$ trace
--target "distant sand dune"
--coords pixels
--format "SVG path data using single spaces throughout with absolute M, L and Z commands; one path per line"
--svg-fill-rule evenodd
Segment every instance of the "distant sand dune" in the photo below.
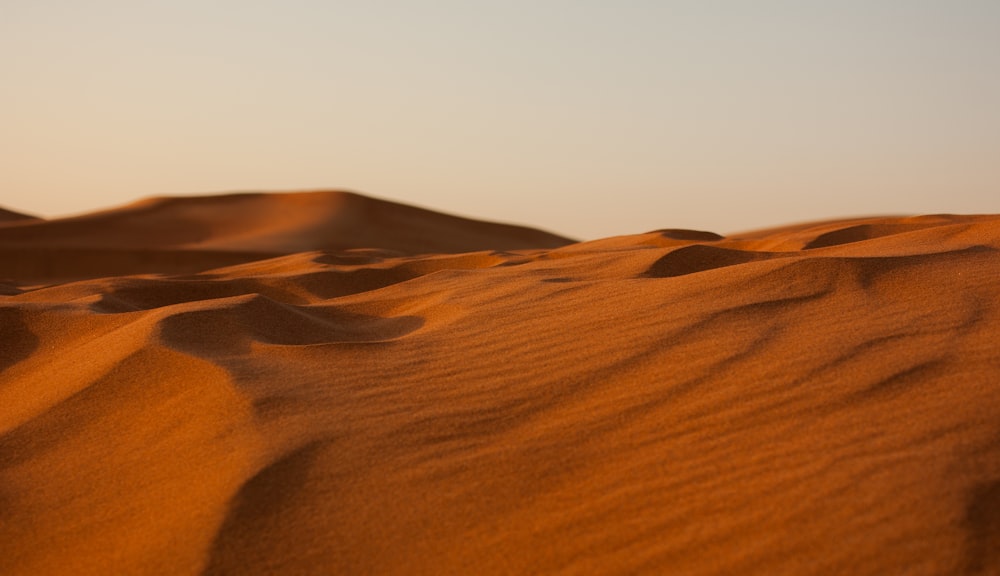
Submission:
M 22 223 L 30 221 L 40 220 L 36 217 L 0 208 L 0 226 L 6 224 L 18 222 Z
M 30 278 L 41 281 L 77 279 L 143 273 L 185 274 L 292 253 L 318 250 L 383 249 L 410 255 L 559 247 L 573 242 L 566 238 L 525 227 L 471 220 L 338 190 L 281 194 L 246 193 L 201 197 L 153 198 L 119 208 L 81 216 L 0 228 L 0 277 Z
M 0 574 L 857 574 L 1000 574 L 1000 216 L 946 216 L 849 219 L 731 235 L 670 229 L 577 243 L 539 231 L 462 219 L 344 193 L 322 192 L 153 200 L 92 215 L 0 227 L 0 408 Z

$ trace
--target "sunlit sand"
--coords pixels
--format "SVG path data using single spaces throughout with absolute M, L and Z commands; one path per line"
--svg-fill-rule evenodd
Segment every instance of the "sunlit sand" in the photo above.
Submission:
M 530 228 L 469 220 L 348 193 L 320 192 L 155 199 L 78 217 L 46 221 L 0 210 L 0 574 L 816 574 L 998 574 L 1000 562 L 1000 216 L 883 217 L 820 222 L 734 235 L 672 229 L 582 242 Z

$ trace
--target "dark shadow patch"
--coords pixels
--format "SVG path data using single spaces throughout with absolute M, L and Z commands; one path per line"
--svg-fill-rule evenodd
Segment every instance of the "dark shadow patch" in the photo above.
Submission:
M 865 224 L 846 227 L 821 234 L 803 246 L 803 249 L 813 249 L 846 244 L 934 227 L 952 223 L 948 221 L 927 221 L 923 222 L 897 223 Z
M 724 239 L 724 236 L 712 232 L 706 231 L 679 229 L 660 229 L 649 232 L 649 234 L 659 234 L 661 237 L 674 240 L 707 242 L 716 241 Z
M 836 230 L 822 234 L 818 236 L 803 246 L 803 249 L 812 249 L 839 245 L 856 242 L 869 239 L 873 237 L 871 229 L 872 227 L 868 225 L 858 225 Z
M 758 261 L 770 259 L 774 256 L 768 253 L 744 251 L 697 244 L 675 249 L 659 259 L 650 266 L 642 276 L 656 278 L 676 277 L 699 272 Z
M 230 503 L 230 509 L 215 537 L 203 575 L 224 575 L 241 574 L 250 566 L 267 573 L 278 573 L 282 559 L 298 551 L 283 549 L 290 540 L 293 546 L 299 543 L 293 538 L 288 538 L 288 532 L 297 532 L 296 519 L 287 513 L 290 504 L 307 484 L 310 472 L 328 442 L 314 441 L 284 456 L 262 469 L 244 483 Z
M 15 278 L 25 282 L 60 282 L 128 275 L 151 274 L 192 274 L 216 268 L 231 266 L 274 257 L 274 253 L 258 253 L 210 250 L 124 249 L 76 247 L 66 246 L 28 246 L 24 247 L 0 246 L 0 276 Z
M 897 396 L 916 386 L 933 380 L 936 376 L 947 373 L 947 362 L 940 359 L 933 359 L 899 371 L 889 376 L 875 382 L 845 399 L 846 405 L 851 405 L 858 401 L 864 401 L 888 398 Z
M 36 335 L 32 333 L 24 319 L 22 311 L 11 307 L 0 307 L 0 372 L 29 357 L 38 347 L 39 341 Z
M 282 303 L 258 295 L 248 300 L 214 308 L 184 312 L 169 316 L 160 321 L 160 336 L 164 343 L 176 349 L 200 356 L 245 354 L 253 342 L 292 346 L 340 343 L 378 343 L 397 339 L 422 327 L 425 319 L 416 316 L 382 317 L 349 312 L 332 306 L 295 306 Z
M 405 256 L 403 252 L 389 250 L 369 249 L 351 249 L 339 251 L 320 251 L 312 261 L 316 263 L 334 266 L 359 266 L 376 264 L 388 259 L 399 258 Z
M 259 294 L 276 301 L 298 304 L 304 302 L 303 298 L 279 287 L 266 284 L 253 279 L 217 280 L 195 279 L 158 278 L 156 279 L 128 279 L 127 283 L 116 286 L 101 296 L 100 300 L 91 306 L 92 310 L 99 313 L 124 313 L 142 310 L 149 310 L 184 303 Z
M 966 566 L 968 574 L 994 574 L 1000 567 L 1000 480 L 977 486 L 967 506 L 965 522 L 969 532 Z
M 854 257 L 844 258 L 853 268 L 860 285 L 867 289 L 874 287 L 879 280 L 911 268 L 942 262 L 958 263 L 966 259 L 974 259 L 995 253 L 996 249 L 989 246 L 976 245 L 950 251 L 898 256 Z
M 310 293 L 321 299 L 329 299 L 372 291 L 418 278 L 421 274 L 399 267 L 392 268 L 362 268 L 351 270 L 329 270 L 313 272 L 296 276 L 295 282 Z

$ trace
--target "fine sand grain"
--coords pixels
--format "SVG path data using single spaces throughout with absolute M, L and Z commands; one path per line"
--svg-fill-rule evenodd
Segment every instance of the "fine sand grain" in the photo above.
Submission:
M 339 191 L 156 199 L 61 221 L 22 220 L 0 224 L 0 575 L 223 574 L 913 574 L 1000 574 L 1000 216 L 922 216 L 831 221 L 732 235 L 670 229 L 579 243 L 534 229 L 468 220 Z

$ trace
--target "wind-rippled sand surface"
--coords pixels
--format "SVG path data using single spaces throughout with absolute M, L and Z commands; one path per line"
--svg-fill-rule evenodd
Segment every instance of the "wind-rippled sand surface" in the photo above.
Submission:
M 536 230 L 466 220 L 346 193 L 318 192 L 152 200 L 78 218 L 43 221 L 4 211 L 0 226 L 0 574 L 42 574 L 1000 574 L 1000 216 L 937 216 L 857 219 L 796 226 L 722 238 L 706 232 L 671 230 L 578 243 Z

